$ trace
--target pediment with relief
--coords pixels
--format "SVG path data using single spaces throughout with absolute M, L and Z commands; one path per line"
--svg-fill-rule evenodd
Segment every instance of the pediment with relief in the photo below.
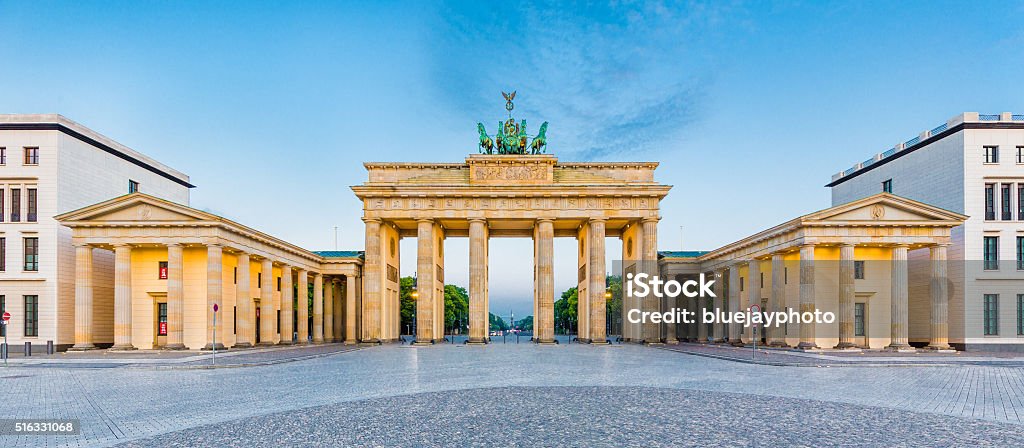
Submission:
M 888 194 L 880 194 L 813 213 L 804 217 L 804 221 L 864 222 L 953 221 L 961 221 L 967 218 L 963 215 L 916 201 Z
M 69 223 L 86 221 L 91 222 L 191 222 L 217 220 L 215 216 L 188 207 L 183 205 L 137 193 L 117 198 L 57 216 L 58 221 Z

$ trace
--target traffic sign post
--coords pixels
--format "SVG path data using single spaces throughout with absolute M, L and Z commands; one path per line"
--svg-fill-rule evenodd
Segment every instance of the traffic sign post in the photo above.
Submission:
M 752 323 L 752 333 L 753 345 L 752 358 L 756 356 L 757 343 L 758 339 L 758 326 L 756 323 Z M 756 304 L 752 304 L 750 308 L 752 315 L 756 313 L 760 313 L 760 306 Z
M 6 328 L 5 329 L 4 334 L 3 357 L 5 368 L 7 365 L 7 361 L 9 352 L 9 348 Z M 5 311 L 2 315 L 2 325 L 5 327 L 8 325 L 11 318 L 11 313 Z
M 213 325 L 212 342 L 212 364 L 216 366 L 216 325 L 217 313 L 219 310 L 219 305 L 215 303 L 212 308 L 213 312 L 213 316 L 212 321 Z

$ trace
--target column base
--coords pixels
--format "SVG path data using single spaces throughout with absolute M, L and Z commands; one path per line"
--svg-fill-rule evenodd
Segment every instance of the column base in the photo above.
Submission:
M 327 343 L 333 343 L 337 341 L 333 338 L 325 338 L 324 342 Z
M 91 343 L 84 343 L 82 344 L 76 344 L 68 349 L 68 351 L 83 351 L 96 350 L 100 348 Z
M 203 351 L 211 351 L 214 347 L 214 345 L 213 345 L 209 343 L 202 348 L 200 349 Z M 215 348 L 220 351 L 226 350 L 222 343 L 218 342 L 215 346 Z
M 537 338 L 533 342 L 540 345 L 554 345 L 558 343 L 553 339 L 541 339 Z
M 735 339 L 729 339 L 728 344 L 734 347 L 742 347 L 746 345 L 740 340 L 736 339 Z
M 799 350 L 820 350 L 820 348 L 813 342 L 800 342 L 795 348 Z
M 891 344 L 882 350 L 886 352 L 901 353 L 916 353 L 916 349 L 908 344 Z
M 289 340 L 282 340 L 277 344 L 282 345 L 295 345 L 296 343 L 295 341 Z
M 232 348 L 238 349 L 239 348 L 249 348 L 253 347 L 252 343 L 248 342 L 237 342 Z
M 109 348 L 108 350 L 113 351 L 130 351 L 137 350 L 137 348 L 130 344 L 123 344 L 121 345 L 115 345 Z
M 428 346 L 433 345 L 436 343 L 432 340 L 417 340 L 413 342 L 412 341 L 411 345 L 416 346 Z
M 266 342 L 260 342 L 256 345 L 259 347 L 268 347 L 276 345 L 274 342 L 270 341 Z
M 469 338 L 465 343 L 468 345 L 485 345 L 489 342 L 484 338 L 478 337 L 476 338 Z
M 679 340 L 677 339 L 666 339 L 664 343 L 668 345 L 677 345 L 679 344 Z
M 713 340 L 712 343 L 719 344 L 725 343 L 727 341 L 723 338 L 717 338 Z
M 349 339 L 344 341 L 344 345 L 353 345 L 357 344 L 357 341 L 353 339 Z
M 163 350 L 185 350 L 187 349 L 185 345 L 181 343 L 177 343 L 173 344 L 168 344 L 160 348 Z
M 847 342 L 841 342 L 832 348 L 840 350 L 855 349 L 860 349 L 858 348 L 860 347 L 853 343 Z
M 316 345 L 320 345 L 325 343 L 325 341 L 323 340 L 318 340 L 314 339 L 312 342 L 312 344 Z
M 778 348 L 790 348 L 790 344 L 789 346 L 786 342 L 780 341 L 773 341 L 768 344 L 769 347 Z
M 951 353 L 955 353 L 956 351 L 954 348 L 947 344 L 937 344 L 935 345 L 929 345 L 923 348 L 932 352 Z

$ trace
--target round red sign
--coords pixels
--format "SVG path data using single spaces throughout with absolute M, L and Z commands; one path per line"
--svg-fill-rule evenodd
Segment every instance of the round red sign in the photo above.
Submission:
M 11 313 L 9 312 L 4 312 L 2 316 L 2 319 L 5 321 L 9 321 L 11 318 Z

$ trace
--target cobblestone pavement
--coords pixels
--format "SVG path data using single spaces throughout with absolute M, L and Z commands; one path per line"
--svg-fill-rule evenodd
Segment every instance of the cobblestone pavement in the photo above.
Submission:
M 1024 446 L 1024 436 L 1019 425 L 962 419 L 944 415 L 899 411 L 865 406 L 776 397 L 677 389 L 634 387 L 548 387 L 490 388 L 424 393 L 333 404 L 209 425 L 126 443 L 124 447 L 233 446 L 311 446 L 325 444 L 339 446 L 783 446 L 966 446 L 971 445 Z
M 215 356 L 212 352 L 143 350 L 135 351 L 113 351 L 101 350 L 82 352 L 68 352 L 45 356 L 20 357 L 9 360 L 12 366 L 26 368 L 101 368 L 134 367 L 191 368 L 206 368 L 214 366 L 214 355 L 217 367 L 263 365 L 307 359 L 330 354 L 358 349 L 357 345 L 329 344 L 282 346 L 264 348 L 234 349 L 218 352 Z
M 318 418 L 314 407 L 347 411 L 369 402 L 368 415 L 388 415 L 398 426 L 422 413 L 444 408 L 429 393 L 458 397 L 479 388 L 509 387 L 497 395 L 536 386 L 588 387 L 589 392 L 555 391 L 546 396 L 549 403 L 565 398 L 566 405 L 551 409 L 583 422 L 592 419 L 595 433 L 636 432 L 672 422 L 673 432 L 692 431 L 694 437 L 733 437 L 716 422 L 753 421 L 764 434 L 780 419 L 818 419 L 856 422 L 867 414 L 880 413 L 878 424 L 852 426 L 843 431 L 844 440 L 829 439 L 827 421 L 795 435 L 808 444 L 839 444 L 848 439 L 873 445 L 871 437 L 908 427 L 934 429 L 904 444 L 973 444 L 970 428 L 1002 434 L 1006 424 L 1024 430 L 1024 368 L 979 365 L 924 367 L 876 367 L 812 368 L 746 364 L 631 345 L 606 346 L 509 344 L 484 346 L 442 345 L 419 348 L 392 344 L 286 363 L 237 369 L 162 370 L 157 368 L 95 369 L 13 367 L 0 372 L 4 393 L 3 418 L 78 418 L 83 423 L 81 436 L 0 436 L 0 446 L 103 446 L 156 437 L 155 445 L 171 433 L 205 425 L 232 426 L 261 421 L 268 433 L 290 427 L 299 432 L 319 428 L 316 437 L 357 437 L 365 426 L 368 445 L 387 435 L 374 430 L 369 416 L 350 421 L 348 427 L 303 425 L 301 418 Z M 505 412 L 514 413 L 493 439 L 496 443 L 538 435 L 534 430 L 548 413 L 518 410 L 514 402 Z M 665 389 L 681 393 L 665 402 L 655 397 Z M 942 427 L 966 431 L 961 439 L 940 439 L 951 436 Z M 787 403 L 774 412 L 757 410 L 772 403 Z M 463 411 L 479 401 L 455 400 Z M 718 416 L 723 402 L 735 402 L 730 411 Z M 612 411 L 624 417 L 612 420 L 597 417 Z M 992 439 L 995 445 L 1022 445 L 1005 439 Z M 393 406 L 388 400 L 409 400 L 409 407 Z M 774 437 L 787 437 L 789 427 L 782 427 Z M 295 434 L 295 444 L 314 436 Z M 688 407 L 668 406 L 675 401 L 687 401 Z M 535 444 L 543 445 L 549 433 L 542 433 Z M 622 387 L 622 391 L 601 391 L 608 387 Z M 636 416 L 636 426 L 623 416 Z M 551 434 L 551 445 L 562 440 Z M 657 388 L 651 394 L 637 388 Z
M 920 365 L 937 366 L 976 365 L 1014 367 L 1024 367 L 1024 356 L 995 353 L 941 353 L 922 350 L 915 353 L 889 353 L 881 351 L 844 352 L 840 351 L 804 352 L 788 349 L 771 349 L 747 347 L 734 347 L 724 344 L 679 343 L 681 344 L 657 346 L 667 350 L 695 355 L 754 364 L 805 367 L 890 366 L 911 366 Z

